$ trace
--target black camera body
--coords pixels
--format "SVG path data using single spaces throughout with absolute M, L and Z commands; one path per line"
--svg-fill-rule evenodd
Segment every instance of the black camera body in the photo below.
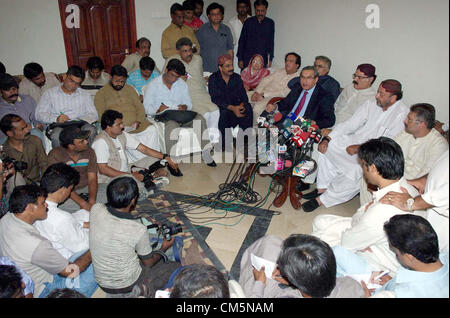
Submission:
M 149 225 L 148 224 L 147 229 L 156 228 L 158 228 L 158 230 L 163 237 L 168 241 L 170 241 L 173 235 L 175 235 L 182 232 L 182 226 L 181 224 L 177 224 L 171 223 L 173 224 L 161 224 L 163 225 L 159 226 L 156 224 Z
M 148 191 L 155 188 L 156 186 L 157 185 L 153 182 L 154 178 L 152 174 L 159 169 L 167 166 L 167 161 L 163 159 L 156 162 L 151 165 L 150 165 L 148 169 L 143 169 L 138 171 L 140 174 L 144 176 L 143 182 L 145 187 Z M 132 166 L 132 170 L 133 168 L 135 166 Z
M 28 164 L 27 163 L 23 161 L 19 161 L 15 159 L 10 157 L 5 156 L 0 159 L 2 160 L 4 169 L 6 170 L 10 164 L 13 164 L 15 171 L 23 171 L 27 169 L 28 168 Z

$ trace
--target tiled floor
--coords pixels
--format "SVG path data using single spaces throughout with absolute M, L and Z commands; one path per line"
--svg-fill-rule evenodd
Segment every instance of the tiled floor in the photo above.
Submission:
M 359 206 L 359 197 L 355 197 L 352 201 L 329 209 L 322 207 L 311 213 L 306 213 L 301 210 L 294 210 L 290 204 L 289 198 L 281 208 L 276 208 L 272 205 L 271 210 L 280 212 L 280 215 L 274 215 L 266 234 L 273 234 L 278 236 L 283 239 L 294 233 L 299 233 L 310 234 L 312 230 L 312 221 L 314 217 L 320 214 L 332 214 L 344 216 L 352 216 Z M 214 168 L 202 163 L 180 163 L 180 168 L 185 176 L 178 178 L 170 177 L 170 183 L 165 189 L 169 191 L 186 194 L 199 195 L 203 195 L 218 191 L 218 185 L 225 182 L 232 164 L 220 163 Z M 246 215 L 244 216 L 231 219 L 223 220 L 208 224 L 212 229 L 206 241 L 209 246 L 229 271 L 240 248 L 254 217 Z M 271 178 L 265 177 L 257 176 L 255 181 L 254 190 L 263 196 L 267 193 Z M 271 194 L 266 203 L 262 208 L 268 208 L 276 195 Z M 104 297 L 104 293 L 99 290 L 94 294 L 94 297 Z M 215 216 L 223 211 L 210 212 L 204 216 Z M 228 216 L 234 215 L 231 211 Z

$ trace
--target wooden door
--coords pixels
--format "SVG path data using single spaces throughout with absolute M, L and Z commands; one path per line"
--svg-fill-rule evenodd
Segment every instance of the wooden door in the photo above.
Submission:
M 93 56 L 97 56 L 101 57 L 105 65 L 105 70 L 109 73 L 112 66 L 122 62 L 126 54 L 135 51 L 135 43 L 137 39 L 136 30 L 135 7 L 133 0 L 59 0 L 59 5 L 68 65 L 78 65 L 85 69 L 87 60 Z M 76 5 L 79 10 L 79 14 L 78 25 L 74 26 L 67 23 L 67 20 L 75 10 L 66 10 L 69 5 Z

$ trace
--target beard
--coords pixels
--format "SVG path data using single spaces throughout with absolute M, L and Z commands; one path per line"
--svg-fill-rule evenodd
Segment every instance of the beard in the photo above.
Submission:
M 111 84 L 111 85 L 113 88 L 114 89 L 117 91 L 120 91 L 124 86 L 119 85 L 115 85 Z

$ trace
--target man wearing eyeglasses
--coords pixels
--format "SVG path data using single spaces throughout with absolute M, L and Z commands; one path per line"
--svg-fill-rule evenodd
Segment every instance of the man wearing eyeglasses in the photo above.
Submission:
M 372 86 L 378 76 L 375 73 L 376 67 L 370 64 L 360 64 L 353 75 L 353 80 L 351 84 L 344 88 L 335 103 L 336 125 L 345 121 L 351 117 L 359 106 L 363 104 L 370 99 L 374 100 L 377 90 Z
M 404 128 L 404 121 L 408 114 L 409 110 L 402 100 L 403 93 L 401 83 L 393 79 L 389 79 L 382 82 L 378 89 L 375 100 L 369 100 L 360 106 L 350 119 L 337 125 L 329 135 L 323 138 L 318 147 L 319 153 L 317 179 L 317 189 L 304 195 L 303 198 L 309 200 L 302 205 L 304 212 L 312 212 L 322 204 L 327 208 L 350 200 L 359 193 L 362 174 L 362 170 L 356 155 L 361 144 L 373 138 L 385 137 L 394 138 L 401 133 Z

